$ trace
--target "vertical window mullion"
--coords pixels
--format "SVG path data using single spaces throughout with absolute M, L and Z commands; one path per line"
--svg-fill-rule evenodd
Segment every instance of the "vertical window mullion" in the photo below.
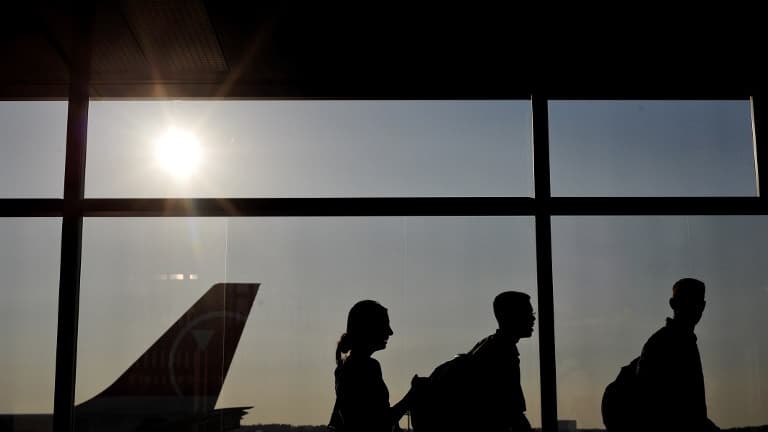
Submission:
M 552 270 L 551 214 L 550 201 L 551 194 L 550 181 L 548 99 L 535 93 L 532 97 L 532 134 L 534 161 L 536 248 L 538 300 L 538 324 L 540 351 L 540 371 L 542 428 L 543 432 L 557 432 L 557 425 L 556 361 L 555 354 L 553 281 Z
M 755 173 L 758 196 L 764 199 L 768 196 L 768 145 L 765 141 L 768 134 L 768 120 L 766 117 L 765 96 L 760 94 L 751 97 L 752 120 L 753 132 L 753 139 L 755 159 Z
M 55 432 L 71 432 L 74 428 L 74 404 L 77 338 L 79 303 L 80 273 L 82 246 L 82 201 L 84 197 L 85 170 L 89 93 L 90 45 L 90 14 L 87 8 L 87 2 L 75 2 L 73 14 L 73 55 L 70 67 L 64 191 L 64 213 L 62 227 L 61 253 L 59 289 L 53 427 Z

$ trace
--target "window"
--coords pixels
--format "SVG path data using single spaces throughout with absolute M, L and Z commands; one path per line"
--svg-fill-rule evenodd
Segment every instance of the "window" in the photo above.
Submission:
M 92 197 L 303 197 L 468 196 L 528 196 L 532 194 L 530 103 L 523 101 L 93 101 L 90 109 L 86 195 Z
M 579 427 L 601 428 L 600 403 L 604 387 L 615 378 L 620 368 L 639 355 L 646 340 L 673 315 L 668 303 L 673 283 L 684 277 L 694 277 L 706 283 L 706 308 L 696 330 L 703 368 L 709 416 L 723 429 L 768 424 L 768 401 L 764 385 L 768 380 L 768 342 L 763 334 L 768 322 L 764 311 L 768 304 L 768 276 L 761 265 L 768 254 L 768 220 L 764 217 L 729 216 L 725 217 L 687 216 L 683 217 L 557 217 L 553 223 L 553 252 L 558 370 L 558 413 L 561 418 L 577 419 Z
M 550 101 L 551 176 L 553 196 L 755 196 L 754 155 L 750 107 L 749 101 Z
M 63 194 L 64 162 L 66 137 L 67 101 L 0 101 L 0 198 L 61 198 Z
M 376 218 L 211 218 L 87 219 L 85 224 L 79 348 L 77 402 L 83 402 L 110 385 L 127 368 L 210 287 L 219 282 L 261 283 L 216 407 L 254 406 L 242 423 L 326 424 L 334 401 L 333 378 L 335 344 L 346 326 L 346 315 L 354 302 L 371 297 L 388 308 L 394 333 L 386 349 L 374 355 L 381 361 L 392 404 L 407 392 L 413 374 L 428 375 L 435 366 L 470 348 L 496 329 L 491 303 L 495 295 L 508 289 L 529 292 L 536 307 L 534 238 L 531 217 L 469 218 Z M 538 338 L 535 332 L 533 338 L 519 343 L 529 419 L 539 425 Z
M 28 414 L 49 414 L 53 412 L 54 378 L 56 342 L 61 220 L 56 218 L 43 218 L 27 219 L 5 218 L 0 220 L 0 311 L 0 344 L 3 348 L 0 357 L 0 389 L 0 414 L 26 414 L 27 423 L 19 422 L 12 424 L 10 430 L 24 430 L 25 425 L 39 425 L 44 430 L 51 430 L 52 422 L 48 419 L 34 418 Z
M 79 414 L 134 406 L 151 410 L 166 406 L 143 396 L 165 397 L 196 412 L 251 405 L 241 423 L 325 424 L 333 402 L 333 351 L 353 302 L 373 297 L 389 309 L 394 336 L 378 355 L 393 402 L 405 393 L 413 374 L 424 375 L 495 330 L 490 302 L 497 293 L 511 289 L 529 293 L 537 310 L 539 289 L 549 290 L 547 268 L 536 274 L 536 256 L 553 259 L 554 304 L 543 304 L 538 319 L 555 325 L 555 338 L 537 336 L 520 342 L 522 381 L 531 422 L 553 430 L 556 417 L 545 413 L 555 399 L 562 427 L 603 428 L 599 402 L 605 387 L 667 317 L 671 283 L 690 275 L 706 282 L 708 305 L 698 331 L 710 416 L 724 428 L 768 424 L 764 366 L 768 349 L 758 331 L 766 327 L 767 280 L 760 273 L 765 243 L 765 198 L 756 196 L 753 132 L 749 103 L 743 100 L 697 101 L 549 101 L 549 131 L 532 131 L 532 118 L 542 105 L 532 101 L 98 100 L 89 105 L 85 198 L 62 198 L 66 102 L 0 102 L 0 125 L 9 144 L 0 147 L 0 266 L 3 288 L 0 292 L 0 344 L 11 347 L 0 359 L 9 372 L 0 384 L 14 391 L 0 394 L 0 429 L 51 431 L 54 377 L 66 384 L 73 370 L 55 366 L 58 261 L 78 256 L 82 239 L 80 292 L 66 282 L 62 305 L 79 298 L 77 349 L 59 340 L 59 354 L 77 351 L 75 402 L 78 428 L 111 428 L 104 418 Z M 533 149 L 542 150 L 544 132 L 549 134 L 552 197 L 534 197 Z M 685 216 L 599 216 L 642 202 L 652 215 L 690 210 Z M 143 209 L 157 205 L 189 210 L 185 216 L 146 217 Z M 239 422 L 239 410 L 221 410 L 212 429 Z M 552 221 L 552 244 L 535 234 L 534 221 Z M 206 201 L 146 200 L 142 198 L 212 198 L 223 203 L 214 213 Z M 292 216 L 264 217 L 262 203 L 265 207 L 287 205 Z M 177 398 L 195 385 L 207 389 L 202 397 Z M 244 198 L 226 218 L 220 214 L 231 198 Z M 558 387 L 539 384 L 540 371 Z M 83 219 L 82 237 L 60 235 L 75 232 Z M 667 200 L 659 197 L 701 197 L 696 200 Z M 211 319 L 220 327 L 199 327 Z M 293 200 L 264 200 L 260 198 L 314 198 Z

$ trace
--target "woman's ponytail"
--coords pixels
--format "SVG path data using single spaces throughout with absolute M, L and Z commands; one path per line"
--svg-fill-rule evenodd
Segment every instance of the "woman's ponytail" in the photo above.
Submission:
M 345 332 L 341 337 L 337 344 L 335 355 L 336 363 L 339 367 L 343 362 L 343 354 L 347 353 L 352 349 L 351 342 L 351 338 L 349 334 Z

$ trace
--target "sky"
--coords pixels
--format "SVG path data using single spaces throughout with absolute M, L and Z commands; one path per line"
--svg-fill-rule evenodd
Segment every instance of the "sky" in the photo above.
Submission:
M 512 289 L 531 293 L 536 308 L 535 231 L 533 217 L 362 218 L 86 218 L 84 225 L 76 402 L 90 398 L 110 383 L 215 282 L 258 282 L 262 284 L 217 406 L 254 406 L 243 423 L 323 424 L 333 404 L 333 351 L 352 303 L 372 297 L 389 308 L 394 335 L 386 349 L 378 354 L 393 403 L 404 394 L 413 373 L 424 374 L 495 330 L 490 301 L 500 291 Z M 87 197 L 528 196 L 533 195 L 530 104 L 525 101 L 416 102 L 378 101 L 93 101 L 90 108 L 86 192 Z M 763 217 L 554 217 L 552 223 L 559 418 L 576 419 L 581 427 L 601 427 L 599 404 L 602 391 L 671 312 L 667 304 L 672 283 L 683 276 L 699 277 L 708 285 L 708 305 L 698 329 L 710 416 L 723 427 L 768 424 L 768 344 L 765 339 L 768 280 L 760 265 L 768 256 L 768 220 Z M 755 196 L 750 105 L 745 101 L 691 102 L 563 102 L 550 103 L 552 193 L 556 196 Z M 2 375 L 0 413 L 52 411 L 60 225 L 57 218 L 0 219 L 0 334 Z M 0 197 L 61 197 L 66 102 L 0 102 Z M 200 142 L 200 163 L 186 179 L 174 178 L 157 161 L 153 152 L 158 138 L 171 126 L 192 131 Z M 537 333 L 520 343 L 523 384 L 532 423 L 540 424 Z M 163 275 L 185 273 L 184 281 L 164 279 Z

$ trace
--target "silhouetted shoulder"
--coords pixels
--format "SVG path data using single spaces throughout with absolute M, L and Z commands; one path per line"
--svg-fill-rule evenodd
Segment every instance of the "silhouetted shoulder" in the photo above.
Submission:
M 689 349 L 696 344 L 696 336 L 691 332 L 687 332 L 675 326 L 671 320 L 668 320 L 666 325 L 654 333 L 645 344 L 642 352 L 644 356 L 657 353 L 673 353 L 677 351 Z
M 503 359 L 511 357 L 519 357 L 519 352 L 516 346 L 516 341 L 505 336 L 501 333 L 497 332 L 481 340 L 474 346 L 470 352 L 471 356 L 476 360 L 495 359 L 493 360 Z
M 643 347 L 643 353 L 650 351 L 655 351 L 659 349 L 665 349 L 670 345 L 671 339 L 669 332 L 666 327 L 662 327 L 662 328 L 656 331 L 646 342 Z
M 382 373 L 380 364 L 376 359 L 369 357 L 355 358 L 355 356 L 351 357 L 340 366 L 337 369 L 337 377 L 355 377 L 359 378 L 364 376 L 381 377 Z

